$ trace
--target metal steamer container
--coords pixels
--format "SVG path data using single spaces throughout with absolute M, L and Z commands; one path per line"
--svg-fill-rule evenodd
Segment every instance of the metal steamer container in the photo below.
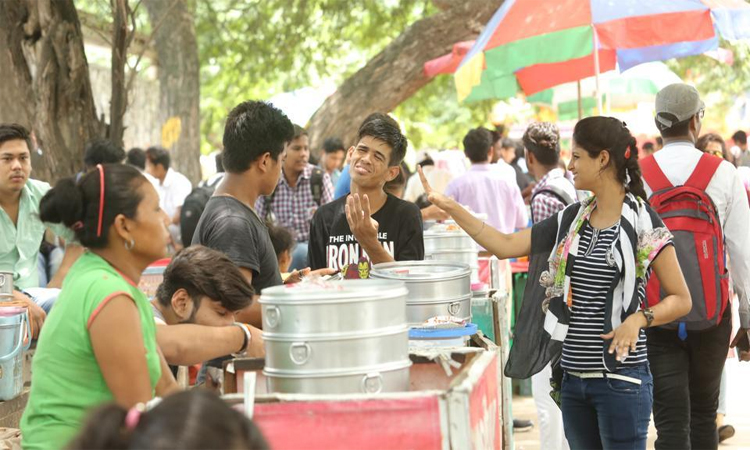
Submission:
M 4 272 L 0 271 L 0 302 L 4 301 L 8 301 L 12 300 L 14 284 L 13 283 L 13 272 Z
M 260 300 L 263 322 L 263 335 L 266 354 L 264 373 L 267 378 L 269 392 L 317 394 L 374 393 L 404 391 L 409 390 L 409 377 L 408 328 L 406 318 L 406 299 L 408 292 L 403 282 L 364 280 L 346 280 L 339 282 L 319 285 L 302 283 L 288 286 L 279 286 L 263 290 Z
M 454 230 L 427 230 L 424 234 L 425 260 L 450 261 L 468 264 L 471 269 L 471 280 L 474 282 L 478 281 L 478 249 L 476 244 L 467 233 L 460 229 Z
M 439 316 L 452 316 L 469 321 L 471 317 L 471 300 L 472 296 L 470 276 L 471 270 L 467 264 L 445 261 L 402 261 L 404 262 L 383 263 L 374 265 L 370 273 L 372 278 L 404 281 L 409 291 L 409 295 L 406 301 L 407 320 L 410 326 L 417 326 L 432 317 Z

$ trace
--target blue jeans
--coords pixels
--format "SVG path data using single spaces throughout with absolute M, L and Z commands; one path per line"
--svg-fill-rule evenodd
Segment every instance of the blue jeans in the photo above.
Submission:
M 297 242 L 295 247 L 292 253 L 292 260 L 289 270 L 301 270 L 309 267 L 307 259 L 308 257 L 308 242 Z
M 621 369 L 616 374 L 641 380 L 641 385 L 613 378 L 592 378 L 582 379 L 568 373 L 564 374 L 562 386 L 562 411 L 565 434 L 571 449 L 646 449 L 648 430 L 653 400 L 653 380 L 647 364 Z

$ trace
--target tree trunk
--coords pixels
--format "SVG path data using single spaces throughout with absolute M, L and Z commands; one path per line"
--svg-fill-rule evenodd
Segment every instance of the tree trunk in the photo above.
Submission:
M 194 21 L 186 0 L 144 0 L 155 35 L 154 41 L 158 57 L 158 69 L 160 85 L 160 106 L 162 121 L 160 126 L 164 126 L 170 118 L 179 118 L 179 136 L 175 143 L 169 145 L 172 159 L 172 166 L 195 183 L 201 179 L 200 159 L 200 117 L 199 110 L 200 90 L 198 50 L 194 26 Z
M 504 0 L 468 0 L 446 3 L 444 10 L 414 23 L 362 68 L 346 80 L 323 104 L 312 117 L 308 129 L 312 148 L 320 148 L 324 139 L 333 136 L 340 137 L 346 146 L 354 145 L 359 125 L 371 112 L 390 112 L 432 80 L 424 75 L 423 66 L 425 62 L 450 52 L 455 43 L 475 37 L 479 29 L 486 24 Z
M 83 167 L 83 149 L 88 140 L 105 135 L 105 126 L 97 119 L 92 94 L 80 23 L 72 0 L 4 0 L 0 12 L 0 74 L 4 82 L 0 84 L 0 122 L 18 122 L 32 129 L 42 154 L 32 150 L 35 178 L 51 181 L 73 174 Z
M 111 0 L 110 4 L 113 13 L 111 65 L 111 89 L 110 112 L 109 139 L 120 146 L 123 146 L 124 125 L 123 120 L 128 104 L 128 93 L 126 89 L 125 70 L 129 45 L 135 30 L 130 31 L 128 27 L 131 16 L 131 11 L 127 0 Z

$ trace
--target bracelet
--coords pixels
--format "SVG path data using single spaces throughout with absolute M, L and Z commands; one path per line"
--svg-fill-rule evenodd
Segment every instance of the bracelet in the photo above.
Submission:
M 247 350 L 252 337 L 250 332 L 246 325 L 238 322 L 236 322 L 232 325 L 239 327 L 244 333 L 243 345 L 239 352 L 233 353 L 232 352 L 232 356 L 237 358 L 241 357 L 245 357 L 247 354 Z
M 472 235 L 470 235 L 470 237 L 475 238 L 479 236 L 484 229 L 485 227 L 485 223 L 483 220 L 482 225 L 482 226 L 478 232 Z

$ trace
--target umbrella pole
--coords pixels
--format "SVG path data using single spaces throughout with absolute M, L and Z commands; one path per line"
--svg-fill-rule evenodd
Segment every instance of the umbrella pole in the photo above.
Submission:
M 602 98 L 600 86 L 600 66 L 598 50 L 598 36 L 597 31 L 594 25 L 592 25 L 593 37 L 594 65 L 595 63 L 595 80 L 597 100 L 598 115 L 603 115 L 602 104 Z
M 577 91 L 578 97 L 577 95 L 578 113 L 578 120 L 580 121 L 583 117 L 582 93 L 581 81 L 580 78 L 577 82 Z

